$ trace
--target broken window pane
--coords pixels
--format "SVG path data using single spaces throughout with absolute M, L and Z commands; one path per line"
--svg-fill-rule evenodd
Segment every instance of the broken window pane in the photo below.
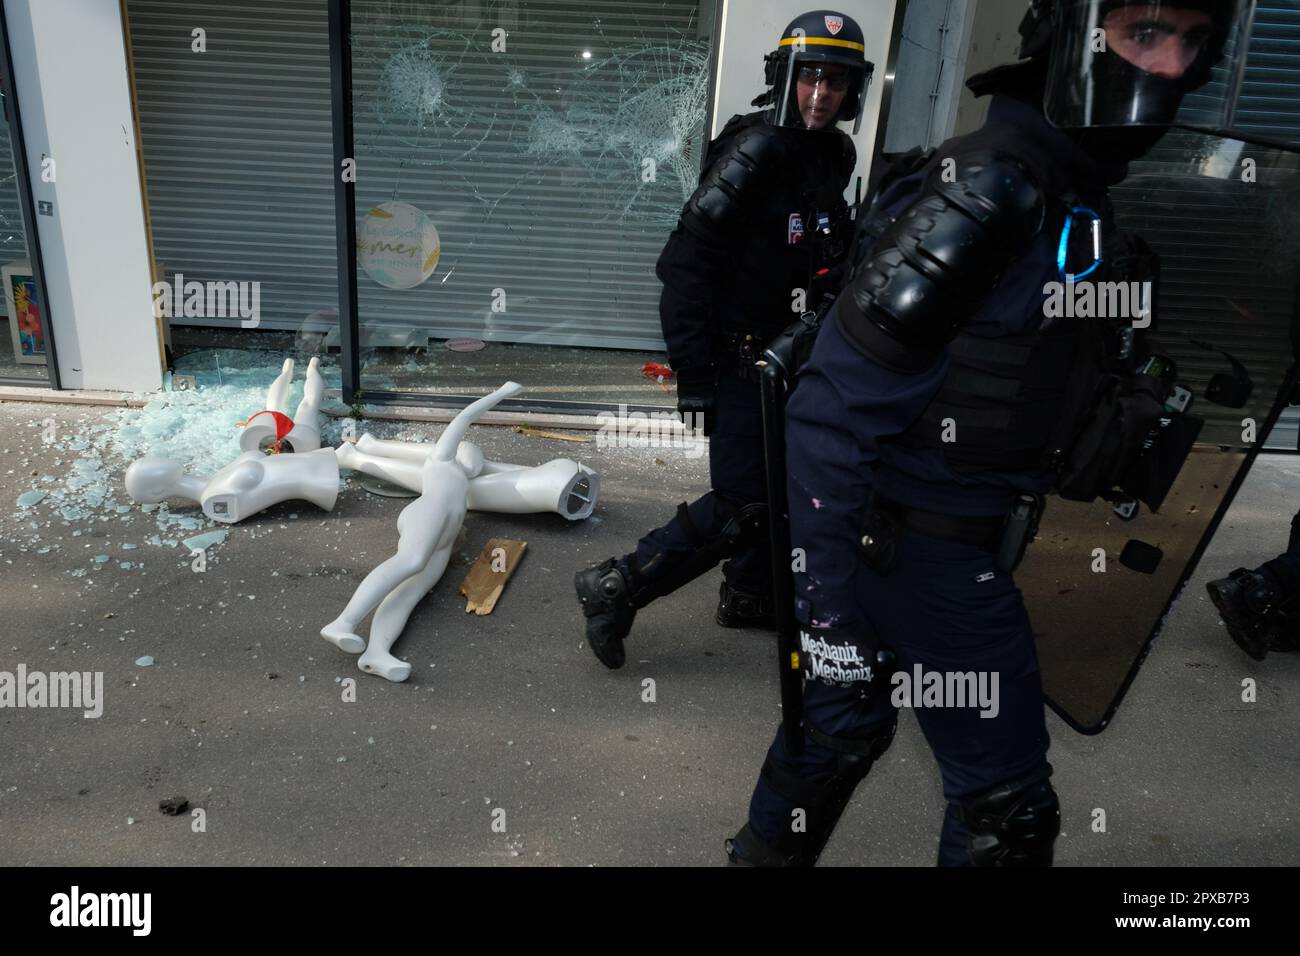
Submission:
M 425 4 L 390 0 L 355 0 L 352 4 L 352 84 L 357 175 L 358 293 L 363 352 L 363 390 L 488 391 L 504 376 L 524 380 L 536 397 L 663 404 L 669 395 L 639 374 L 645 359 L 661 356 L 654 263 L 697 179 L 706 132 L 712 26 L 698 2 L 584 4 L 563 2 Z M 470 357 L 445 349 L 446 340 L 458 347 L 489 346 Z

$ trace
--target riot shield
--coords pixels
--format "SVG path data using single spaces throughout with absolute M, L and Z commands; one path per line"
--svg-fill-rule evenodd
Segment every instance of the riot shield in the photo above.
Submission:
M 1034 544 L 1017 574 L 1035 631 L 1045 693 L 1051 707 L 1077 731 L 1095 734 L 1109 724 L 1168 612 L 1224 516 L 1272 426 L 1295 391 L 1300 317 L 1300 154 L 1176 128 L 1145 159 L 1131 164 L 1129 177 L 1112 191 L 1119 225 L 1142 236 L 1160 256 L 1160 281 L 1149 335 L 1153 350 L 1174 360 L 1180 381 L 1193 395 L 1191 412 L 1206 420 L 1197 441 L 1158 511 L 1099 500 L 1087 504 L 1051 498 Z
M 1185 97 L 1174 123 L 1185 129 L 1292 151 L 1300 149 L 1300 89 L 1295 78 L 1291 42 L 1300 23 L 1300 0 L 1254 1 L 1240 4 L 1238 27 L 1229 38 L 1223 59 L 1212 69 L 1209 83 Z

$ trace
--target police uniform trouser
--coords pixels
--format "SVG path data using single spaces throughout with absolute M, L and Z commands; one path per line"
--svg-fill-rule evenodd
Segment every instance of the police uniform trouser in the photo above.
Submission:
M 1022 597 L 1010 574 L 998 572 L 989 580 L 976 580 L 992 570 L 993 557 L 986 551 L 905 531 L 899 542 L 896 570 L 885 578 L 863 568 L 857 578 L 860 610 L 898 657 L 898 670 L 912 677 L 917 664 L 925 671 L 985 673 L 987 689 L 992 691 L 991 674 L 999 675 L 992 699 L 997 716 L 982 717 L 979 705 L 958 708 L 917 706 L 919 693 L 913 693 L 914 711 L 926 740 L 939 765 L 948 806 L 942 827 L 938 858 L 939 865 L 970 865 L 969 832 L 957 813 L 961 802 L 1005 783 L 1033 778 L 1044 773 L 1049 742 L 1035 645 Z M 833 738 L 863 738 L 897 720 L 898 712 L 891 702 L 892 685 L 863 698 L 858 691 L 805 681 L 805 725 Z M 772 846 L 791 825 L 794 803 L 775 789 L 766 773 L 758 782 L 751 801 L 749 823 L 756 836 Z M 780 771 L 807 779 L 825 778 L 834 772 L 837 754 L 806 735 L 802 755 L 787 754 L 780 729 L 767 757 Z
M 721 372 L 716 399 L 715 423 L 709 439 L 710 491 L 690 504 L 665 525 L 649 532 L 639 541 L 635 552 L 622 558 L 622 568 L 633 580 L 634 603 L 639 606 L 674 590 L 730 557 L 724 571 L 728 583 L 738 590 L 765 595 L 770 589 L 771 572 L 766 530 L 744 532 L 738 526 L 742 509 L 766 501 L 760 389 L 756 381 L 743 380 L 735 370 Z
M 1300 595 L 1300 512 L 1292 518 L 1290 537 L 1287 551 L 1276 558 L 1265 563 L 1262 567 L 1274 577 L 1284 593 L 1289 596 Z

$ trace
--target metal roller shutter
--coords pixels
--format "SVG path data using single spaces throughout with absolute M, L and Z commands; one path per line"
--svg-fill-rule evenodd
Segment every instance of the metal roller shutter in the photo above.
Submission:
M 498 341 L 661 349 L 653 264 L 697 175 L 706 118 L 711 24 L 702 20 L 699 0 L 605 3 L 597 10 L 582 2 L 461 3 L 353 0 L 353 85 L 358 219 L 381 201 L 408 201 L 434 218 L 443 252 L 433 277 L 413 290 L 387 290 L 357 270 L 362 328 L 420 329 L 436 337 L 471 335 Z M 325 0 L 130 0 L 128 7 L 155 252 L 169 274 L 200 281 L 260 280 L 262 328 L 297 328 L 306 315 L 337 302 L 332 179 L 328 26 Z M 507 290 L 507 312 L 491 312 L 492 289 Z M 206 30 L 207 53 L 191 52 L 191 30 Z M 506 30 L 506 50 L 493 51 L 491 30 Z M 654 181 L 643 181 L 646 158 L 655 159 Z M 237 318 L 187 321 L 236 327 Z
M 28 258 L 27 241 L 17 186 L 11 142 L 7 123 L 0 121 L 0 264 Z
M 329 54 L 325 0 L 128 0 L 127 8 L 155 253 L 170 277 L 181 271 L 187 281 L 260 281 L 262 327 L 293 329 L 312 311 L 337 306 L 335 226 L 333 208 Z M 205 30 L 207 52 L 192 52 L 192 30 Z M 195 320 L 211 326 L 239 326 L 236 318 Z

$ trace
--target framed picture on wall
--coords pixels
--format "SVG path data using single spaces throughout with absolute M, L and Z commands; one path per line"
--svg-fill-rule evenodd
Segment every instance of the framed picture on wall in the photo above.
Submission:
M 18 362 L 32 364 L 46 364 L 45 345 L 41 320 L 42 305 L 39 300 L 28 260 L 14 260 L 0 268 L 5 291 L 10 333 L 15 357 Z

